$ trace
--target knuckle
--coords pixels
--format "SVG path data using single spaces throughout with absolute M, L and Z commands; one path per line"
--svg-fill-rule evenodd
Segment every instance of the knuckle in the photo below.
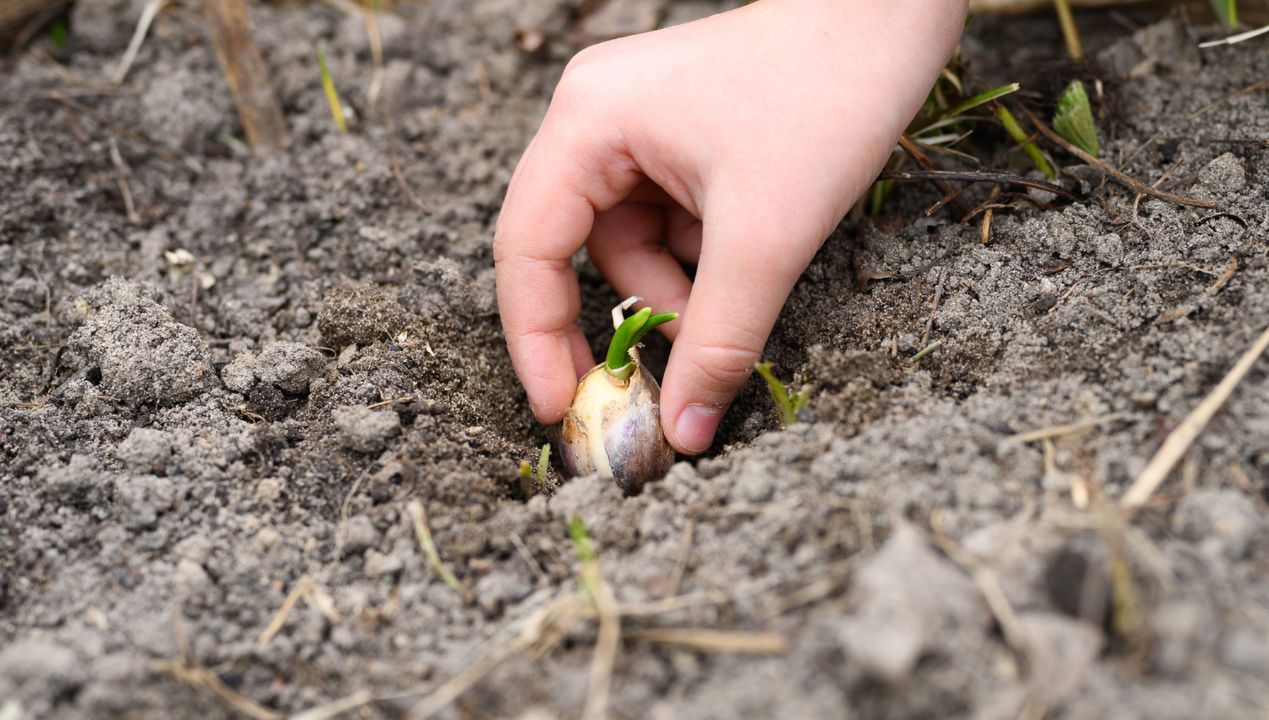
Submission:
M 742 385 L 752 372 L 754 363 L 758 353 L 750 346 L 742 343 L 716 342 L 696 345 L 692 347 L 687 359 L 694 373 L 705 380 L 711 390 L 731 392 Z

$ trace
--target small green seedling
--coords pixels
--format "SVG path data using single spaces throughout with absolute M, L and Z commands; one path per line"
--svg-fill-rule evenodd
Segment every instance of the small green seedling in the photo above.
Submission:
M 568 527 L 570 538 L 574 546 L 580 567 L 579 582 L 582 592 L 593 602 L 595 598 L 595 591 L 602 580 L 599 575 L 597 557 L 593 542 L 581 517 L 577 515 L 572 515 L 569 520 Z
M 772 373 L 772 362 L 757 362 L 755 366 L 756 371 L 760 374 L 766 383 L 774 403 L 780 414 L 782 425 L 787 427 L 798 422 L 798 412 L 809 404 L 810 394 L 806 389 L 790 395 L 785 385 Z
M 335 123 L 340 133 L 346 133 L 348 129 L 345 113 L 337 91 L 328 67 L 324 44 L 318 44 L 316 52 L 322 86 Z
M 1234 27 L 1238 24 L 1237 5 L 1236 0 L 1210 0 L 1213 7 L 1217 15 L 1223 24 L 1230 28 Z
M 69 34 L 69 29 L 66 20 L 59 19 L 50 26 L 48 33 L 50 43 L 58 50 L 65 50 Z
M 1099 157 L 1100 151 L 1095 124 L 1093 118 L 1089 99 L 1082 81 L 1074 80 L 1063 92 L 1059 99 L 1052 123 L 1054 130 L 1067 140 L 1094 157 Z
M 676 319 L 679 315 L 674 312 L 653 314 L 650 308 L 644 308 L 622 321 L 616 330 L 610 343 L 605 362 L 606 369 L 609 374 L 622 381 L 629 379 L 637 367 L 630 354 L 631 349 L 637 346 L 648 332 L 660 325 Z
M 535 470 L 532 464 L 527 460 L 521 460 L 519 467 L 519 473 L 523 493 L 526 499 L 544 491 L 546 486 L 551 446 L 549 442 L 542 446 Z
M 1039 148 L 1023 129 L 1016 119 L 1004 105 L 997 105 L 997 114 L 1006 132 L 1021 148 L 1038 170 L 1044 174 L 1046 178 L 1052 179 L 1056 177 L 1056 173 L 1052 165 L 1047 159 Z

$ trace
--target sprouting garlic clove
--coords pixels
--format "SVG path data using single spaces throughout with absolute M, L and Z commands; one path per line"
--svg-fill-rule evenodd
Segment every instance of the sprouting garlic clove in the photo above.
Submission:
M 662 478 L 675 460 L 675 453 L 661 430 L 659 400 L 660 389 L 655 379 L 635 356 L 636 371 L 626 380 L 617 379 L 600 364 L 584 375 L 580 381 L 571 406 L 563 420 L 561 454 L 567 471 L 574 476 L 596 473 L 604 477 L 612 477 L 627 495 L 637 494 L 645 483 Z

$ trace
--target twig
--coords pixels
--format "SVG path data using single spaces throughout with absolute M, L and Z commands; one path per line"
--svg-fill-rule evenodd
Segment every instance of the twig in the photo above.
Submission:
M 471 592 L 456 578 L 448 567 L 441 559 L 428 526 L 422 503 L 415 498 L 407 504 L 407 510 L 421 549 L 430 567 L 445 584 L 458 593 L 468 602 L 474 600 Z
M 982 171 L 906 170 L 902 171 L 883 171 L 877 178 L 892 180 L 931 180 L 936 178 L 952 181 L 977 182 L 986 182 L 1002 184 L 1014 184 L 1046 191 L 1066 200 L 1074 202 L 1079 199 L 1069 191 L 1055 184 L 1022 176 L 1005 173 Z
M 936 166 L 920 147 L 919 143 L 906 134 L 902 134 L 898 142 L 899 146 L 920 165 L 927 171 L 936 171 Z M 958 197 L 959 193 L 942 178 L 938 177 L 927 177 L 951 204 L 958 215 L 963 215 L 970 211 L 967 205 Z M 939 208 L 935 207 L 927 215 L 931 214 Z
M 991 204 L 1000 196 L 1000 186 L 994 186 L 987 199 L 988 204 L 983 213 L 983 217 L 980 228 L 980 244 L 986 245 L 990 243 L 995 206 Z
M 148 0 L 142 12 L 137 25 L 127 48 L 110 80 L 117 85 L 122 84 L 135 60 L 154 19 L 168 0 Z
M 1018 433 L 1006 439 L 1022 443 L 1033 442 L 1062 436 L 1078 432 L 1090 428 L 1129 417 L 1128 413 L 1120 412 L 1114 412 L 1086 419 L 1072 423 L 1057 425 L 1035 430 Z
M 417 195 L 403 173 L 401 166 L 394 151 L 389 149 L 389 161 L 393 175 L 402 190 L 415 206 L 425 215 L 430 215 L 431 211 L 423 201 Z
M 1085 162 L 1096 167 L 1116 181 L 1132 190 L 1177 204 L 1214 209 L 1218 205 L 1213 201 L 1191 198 L 1151 187 L 1129 176 L 1071 143 L 1053 130 L 1028 109 L 1024 107 L 1022 111 L 1036 128 L 1048 139 Z
M 1084 55 L 1080 38 L 1074 19 L 1069 0 L 1054 0 L 1054 5 L 1067 49 L 1068 55 L 1072 61 L 1078 63 L 1083 62 Z
M 1200 434 L 1269 345 L 1269 328 L 1266 328 L 1255 343 L 1240 358 L 1220 382 L 1169 435 L 1120 501 L 1121 506 L 1130 512 L 1146 502 L 1167 477 L 1170 472 Z
M 257 637 L 257 646 L 267 645 L 272 638 L 282 629 L 300 600 L 307 594 L 313 583 L 309 576 L 305 575 L 300 578 L 286 598 L 270 623 Z
M 943 346 L 943 340 L 937 340 L 922 349 L 910 358 L 909 357 L 909 362 L 916 363 L 931 353 Z
M 271 86 L 269 73 L 258 45 L 252 35 L 245 0 L 202 0 L 209 33 L 224 75 L 234 100 L 248 143 L 255 149 L 279 150 L 285 145 L 287 130 L 277 97 Z
M 681 647 L 701 652 L 766 655 L 779 655 L 788 651 L 788 639 L 778 632 L 732 632 L 708 629 L 686 628 L 650 628 L 628 630 L 625 634 L 626 639 L 634 641 L 645 641 Z
M 280 720 L 286 716 L 267 708 L 241 695 L 224 684 L 216 674 L 205 668 L 185 665 L 174 661 L 166 660 L 152 662 L 150 667 L 155 670 L 168 673 L 175 678 L 196 687 L 201 687 L 211 691 L 236 710 L 256 720 Z
M 935 318 L 943 293 L 948 271 L 945 269 L 940 273 L 938 282 L 932 299 L 930 312 L 926 321 L 921 341 L 923 347 L 927 346 L 934 322 Z
M 1026 637 L 1021 625 L 995 575 L 975 558 L 959 546 L 945 531 L 940 512 L 936 511 L 931 515 L 930 522 L 936 542 L 948 557 L 970 573 L 997 621 L 1007 642 L 1020 659 L 1026 660 Z
M 141 222 L 140 217 L 136 210 L 133 197 L 128 180 L 129 169 L 119 151 L 117 142 L 113 136 L 108 138 L 109 156 L 117 171 L 117 180 L 124 205 L 127 221 L 135 225 Z
M 1200 43 L 1198 47 L 1204 49 L 1224 45 L 1233 45 L 1254 38 L 1263 34 L 1269 33 L 1269 24 L 1262 27 L 1216 40 Z

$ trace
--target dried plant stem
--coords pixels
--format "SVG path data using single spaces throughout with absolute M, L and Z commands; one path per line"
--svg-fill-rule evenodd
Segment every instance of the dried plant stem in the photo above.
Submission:
M 472 599 L 471 592 L 455 577 L 448 567 L 441 559 L 426 521 L 426 517 L 421 502 L 416 499 L 410 501 L 406 507 L 421 549 L 427 561 L 429 566 L 446 585 L 464 597 L 469 603 Z
M 1084 56 L 1082 45 L 1074 19 L 1069 0 L 1054 0 L 1054 5 L 1067 49 L 1068 55 L 1073 62 L 1083 62 Z
M 1211 419 L 1269 346 L 1269 328 L 1266 328 L 1255 343 L 1244 353 L 1216 387 L 1204 398 L 1176 429 L 1172 431 L 1120 501 L 1121 506 L 1130 512 L 1145 504 L 1202 432 Z
M 235 102 L 248 144 L 258 150 L 279 150 L 284 146 L 286 138 L 286 125 L 276 96 L 269 81 L 269 74 L 259 47 L 252 34 L 244 0 L 202 0 L 209 32 L 223 72 Z
M 1048 139 L 1085 162 L 1099 169 L 1117 182 L 1135 191 L 1177 204 L 1214 209 L 1218 205 L 1213 201 L 1190 198 L 1154 188 L 1135 179 L 1086 152 L 1068 141 L 1043 122 L 1030 110 L 1023 108 L 1024 113 L 1032 124 Z

